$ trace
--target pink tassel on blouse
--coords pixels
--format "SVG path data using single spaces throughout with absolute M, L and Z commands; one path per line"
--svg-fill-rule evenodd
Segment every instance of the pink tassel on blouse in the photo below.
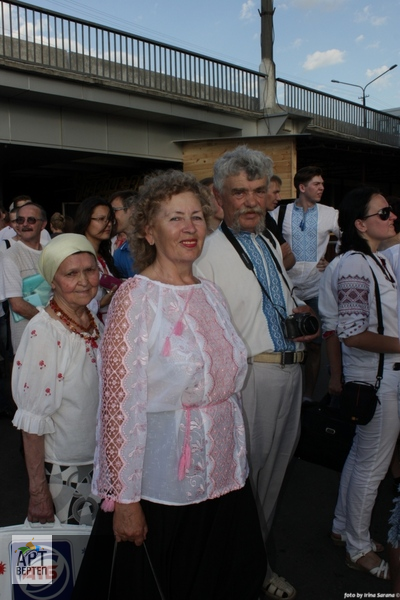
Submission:
M 168 335 L 167 337 L 164 344 L 162 352 L 162 356 L 167 357 L 165 356 L 170 356 L 171 349 L 170 338 Z
M 186 470 L 189 469 L 191 461 L 191 452 L 190 445 L 186 443 L 185 444 L 180 460 L 179 464 L 178 477 L 179 481 L 182 481 L 184 479 Z
M 175 325 L 172 332 L 172 335 L 181 336 L 183 332 L 184 326 L 182 320 L 180 319 Z M 164 344 L 162 352 L 162 356 L 170 356 L 171 348 L 170 340 L 170 336 L 167 336 L 167 337 Z
M 177 336 L 181 336 L 184 328 L 183 323 L 181 318 L 180 320 L 178 320 L 174 327 L 173 332 L 173 334 Z
M 190 409 L 185 408 L 186 412 L 186 421 L 185 434 L 183 448 L 181 456 L 179 463 L 178 474 L 178 478 L 180 482 L 184 479 L 186 470 L 190 468 L 191 460 L 190 434 Z
M 185 303 L 185 305 L 181 315 L 179 319 L 176 323 L 172 331 L 172 335 L 181 336 L 184 330 L 183 318 L 187 308 L 189 302 L 193 294 L 193 290 L 191 290 Z M 162 354 L 165 357 L 170 356 L 171 350 L 170 336 L 167 336 L 163 347 Z
M 113 512 L 115 508 L 115 501 L 110 498 L 105 498 L 107 499 L 104 499 L 101 505 L 101 509 L 105 512 Z

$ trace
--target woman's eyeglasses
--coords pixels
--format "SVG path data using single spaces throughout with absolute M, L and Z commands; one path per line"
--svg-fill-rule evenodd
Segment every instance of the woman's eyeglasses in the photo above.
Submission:
M 15 221 L 18 225 L 22 225 L 26 222 L 31 225 L 35 225 L 37 221 L 43 221 L 43 219 L 38 219 L 34 217 L 28 216 L 30 217 L 25 218 L 21 216 L 15 219 Z
M 109 216 L 110 217 L 103 216 L 101 217 L 91 217 L 91 220 L 94 220 L 102 224 L 105 224 L 113 221 L 113 217 Z
M 383 221 L 385 221 L 389 219 L 390 215 L 393 210 L 391 206 L 387 206 L 377 211 L 379 212 L 374 213 L 363 218 L 363 220 L 365 220 L 371 217 L 375 216 L 379 216 L 379 218 Z

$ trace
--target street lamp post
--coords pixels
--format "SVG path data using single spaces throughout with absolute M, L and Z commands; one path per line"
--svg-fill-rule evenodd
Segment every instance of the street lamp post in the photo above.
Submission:
M 362 99 L 362 103 L 364 108 L 364 126 L 365 128 L 367 124 L 366 113 L 366 99 L 367 97 L 365 91 L 368 86 L 387 73 L 397 67 L 397 63 L 385 71 L 366 84 L 364 87 L 359 85 L 341 81 L 337 80 L 331 80 L 331 82 L 336 83 L 347 85 L 360 88 L 362 91 L 362 97 L 359 98 Z

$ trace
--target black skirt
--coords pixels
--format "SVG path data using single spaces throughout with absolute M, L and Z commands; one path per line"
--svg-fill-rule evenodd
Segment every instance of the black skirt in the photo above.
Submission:
M 86 600 L 91 597 L 100 600 L 159 600 L 164 596 L 165 600 L 257 600 L 266 574 L 267 561 L 255 504 L 249 482 L 245 487 L 215 499 L 187 506 L 169 506 L 141 500 L 141 505 L 146 517 L 148 528 L 146 546 L 151 566 L 143 545 L 139 547 L 129 542 L 118 543 L 112 573 L 111 569 L 114 546 L 114 538 L 112 526 L 113 514 L 99 511 L 88 544 L 71 600 Z

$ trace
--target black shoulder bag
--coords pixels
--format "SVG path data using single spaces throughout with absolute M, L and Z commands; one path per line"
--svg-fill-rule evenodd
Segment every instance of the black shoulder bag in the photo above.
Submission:
M 383 374 L 384 356 L 383 352 L 379 356 L 379 362 L 375 385 L 359 381 L 351 381 L 344 384 L 342 393 L 340 399 L 340 409 L 342 417 L 346 420 L 349 420 L 358 425 L 366 425 L 371 421 L 375 413 L 377 403 L 381 404 L 377 394 Z M 382 313 L 381 301 L 378 283 L 375 274 L 370 266 L 374 281 L 378 323 L 378 333 L 383 335 L 384 331 Z M 364 254 L 361 255 L 367 260 Z

